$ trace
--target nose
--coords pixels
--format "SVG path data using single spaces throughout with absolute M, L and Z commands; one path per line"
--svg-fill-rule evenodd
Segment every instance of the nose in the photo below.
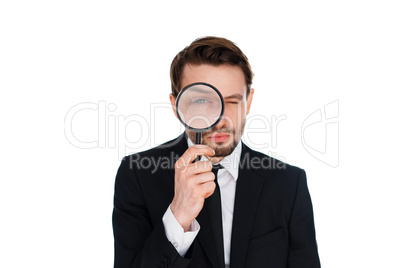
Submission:
M 225 112 L 222 116 L 221 119 L 218 124 L 213 127 L 212 132 L 216 131 L 223 128 L 232 129 L 233 129 L 234 126 L 233 121 L 226 113 L 226 110 Z

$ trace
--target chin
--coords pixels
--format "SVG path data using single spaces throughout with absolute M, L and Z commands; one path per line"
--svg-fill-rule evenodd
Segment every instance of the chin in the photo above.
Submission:
M 218 146 L 211 146 L 210 144 L 206 144 L 215 150 L 215 157 L 225 157 L 229 155 L 233 152 L 237 145 L 237 143 L 232 141 L 228 142 L 226 142 L 221 144 L 217 143 L 216 145 Z

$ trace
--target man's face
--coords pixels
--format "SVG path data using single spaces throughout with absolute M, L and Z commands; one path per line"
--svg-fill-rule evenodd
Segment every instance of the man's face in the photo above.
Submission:
M 197 82 L 203 82 L 208 83 L 216 87 L 221 93 L 224 99 L 225 105 L 225 110 L 223 118 L 216 126 L 202 134 L 202 139 L 201 143 L 209 146 L 216 151 L 215 157 L 224 157 L 232 153 L 234 149 L 239 142 L 243 133 L 247 114 L 249 113 L 250 106 L 252 101 L 254 90 L 252 89 L 247 99 L 246 96 L 247 87 L 244 75 L 240 67 L 228 65 L 222 65 L 216 66 L 204 64 L 202 65 L 185 65 L 183 72 L 183 76 L 181 82 L 181 89 L 190 84 Z M 186 132 L 194 144 L 195 142 L 195 132 L 187 129 Z M 175 99 L 171 93 L 170 98 L 173 108 L 175 105 Z

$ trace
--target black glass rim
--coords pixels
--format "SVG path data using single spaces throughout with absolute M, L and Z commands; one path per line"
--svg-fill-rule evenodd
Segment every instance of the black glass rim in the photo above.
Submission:
M 176 113 L 180 122 L 187 128 L 193 131 L 198 132 L 203 132 L 212 128 L 218 124 L 222 118 L 224 113 L 225 108 L 223 96 L 222 95 L 218 89 L 212 85 L 204 82 L 198 82 L 187 85 L 183 88 L 179 93 L 176 99 L 176 105 L 175 103 Z M 200 129 L 201 128 L 194 128 L 190 126 L 189 126 L 183 121 L 178 112 L 178 106 L 179 100 L 183 93 L 184 92 L 188 89 L 196 85 L 204 85 L 209 87 L 213 89 L 218 95 L 221 101 L 222 109 L 221 108 L 221 113 L 215 122 L 211 125 L 209 127 Z

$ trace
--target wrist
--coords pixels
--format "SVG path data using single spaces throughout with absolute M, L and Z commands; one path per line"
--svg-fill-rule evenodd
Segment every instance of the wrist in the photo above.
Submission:
M 177 221 L 181 226 L 183 228 L 184 232 L 187 232 L 189 229 L 191 225 L 192 221 L 192 219 L 187 219 L 178 209 L 176 210 L 172 203 L 170 207 L 170 208 L 173 215 Z

